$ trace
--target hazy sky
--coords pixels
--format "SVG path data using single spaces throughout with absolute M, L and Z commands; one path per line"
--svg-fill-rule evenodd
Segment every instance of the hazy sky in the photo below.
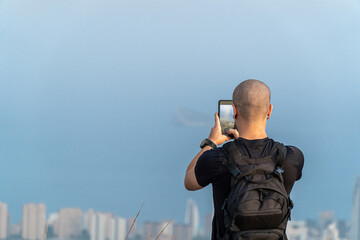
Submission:
M 183 222 L 186 199 L 191 197 L 198 203 L 202 215 L 212 211 L 211 187 L 195 192 L 186 192 L 183 182 L 186 167 L 198 151 L 200 142 L 208 136 L 218 99 L 230 99 L 234 88 L 241 81 L 250 78 L 260 79 L 268 84 L 272 91 L 273 114 L 268 124 L 268 135 L 276 140 L 299 147 L 305 155 L 303 178 L 295 185 L 292 195 L 295 204 L 293 219 L 317 218 L 319 211 L 334 210 L 336 218 L 349 219 L 353 184 L 360 171 L 359 139 L 360 97 L 360 0 L 316 0 L 289 1 L 231 0 L 227 1 L 197 0 L 170 1 L 166 0 L 75 0 L 1 0 L 0 8 L 0 201 L 7 202 L 14 222 L 20 221 L 22 203 L 45 202 L 48 214 L 64 207 L 93 208 L 100 211 L 108 211 L 126 217 L 135 215 L 143 201 L 146 202 L 139 220 L 160 220 L 172 218 L 179 222 Z

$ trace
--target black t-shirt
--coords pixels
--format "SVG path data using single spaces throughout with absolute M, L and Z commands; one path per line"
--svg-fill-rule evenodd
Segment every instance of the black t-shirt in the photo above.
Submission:
M 212 149 L 205 152 L 201 155 L 195 167 L 195 172 L 196 178 L 199 184 L 204 187 L 211 183 L 212 184 L 214 208 L 215 208 L 213 221 L 212 224 L 212 240 L 216 240 L 216 232 L 218 227 L 220 235 L 222 237 L 225 231 L 223 215 L 221 207 L 230 192 L 231 174 L 227 168 L 222 163 L 223 159 L 225 158 L 223 150 L 220 146 L 219 148 Z M 284 179 L 284 185 L 289 195 L 290 193 L 295 181 L 299 180 L 302 175 L 302 170 L 304 162 L 304 157 L 301 150 L 293 146 L 286 146 L 287 150 L 287 154 L 283 165 L 284 171 L 283 175 Z M 244 154 L 255 159 L 264 157 L 268 155 L 274 145 L 274 140 L 269 138 L 250 140 L 239 138 L 237 140 Z

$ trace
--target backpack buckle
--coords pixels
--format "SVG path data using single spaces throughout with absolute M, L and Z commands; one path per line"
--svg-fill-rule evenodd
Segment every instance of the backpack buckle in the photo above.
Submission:
M 223 160 L 222 164 L 227 167 L 228 171 L 229 170 L 233 177 L 237 178 L 235 179 L 240 179 L 241 175 L 242 177 L 242 172 L 240 170 L 236 165 L 236 164 L 229 161 L 230 160 L 224 159 L 226 160 Z
M 276 175 L 281 181 L 282 183 L 283 181 L 282 175 L 284 171 L 283 168 L 282 168 L 278 166 L 277 166 L 274 171 L 273 174 L 274 175 Z
M 283 168 L 282 168 L 278 166 L 277 166 L 275 170 L 274 171 L 278 174 L 280 175 L 281 174 L 284 172 Z
M 238 167 L 234 166 L 230 169 L 231 174 L 237 179 L 238 179 L 242 176 L 242 172 L 240 171 Z

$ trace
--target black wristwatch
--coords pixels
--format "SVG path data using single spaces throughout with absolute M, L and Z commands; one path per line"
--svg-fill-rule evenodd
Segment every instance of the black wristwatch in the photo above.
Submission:
M 207 138 L 205 139 L 201 142 L 200 147 L 203 148 L 206 146 L 209 146 L 213 148 L 213 149 L 217 147 L 217 145 L 213 142 Z

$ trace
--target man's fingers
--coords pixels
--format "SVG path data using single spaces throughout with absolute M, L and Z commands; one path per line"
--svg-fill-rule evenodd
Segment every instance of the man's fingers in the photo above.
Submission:
M 230 135 L 230 134 L 234 135 L 235 138 L 238 138 L 239 136 L 239 132 L 235 129 L 228 129 L 226 133 Z
M 215 127 L 218 126 L 220 126 L 220 122 L 218 114 L 215 112 Z

